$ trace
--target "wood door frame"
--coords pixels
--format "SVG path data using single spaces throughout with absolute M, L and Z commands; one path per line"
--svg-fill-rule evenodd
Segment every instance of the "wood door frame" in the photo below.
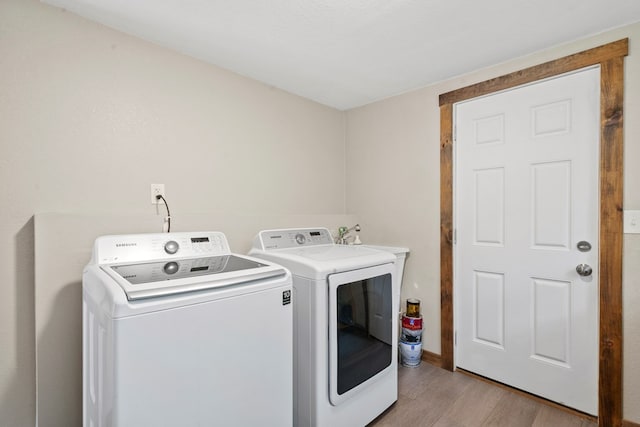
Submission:
M 614 42 L 446 93 L 440 95 L 440 189 L 441 227 L 440 231 L 441 283 L 441 352 L 442 368 L 454 371 L 453 234 L 453 109 L 454 103 L 512 88 L 594 65 L 600 65 L 600 151 L 599 174 L 600 197 L 599 272 L 599 397 L 598 414 L 599 426 L 622 426 L 622 377 L 623 359 L 622 312 L 622 254 L 623 232 L 623 105 L 624 83 L 624 57 L 628 55 L 628 38 Z

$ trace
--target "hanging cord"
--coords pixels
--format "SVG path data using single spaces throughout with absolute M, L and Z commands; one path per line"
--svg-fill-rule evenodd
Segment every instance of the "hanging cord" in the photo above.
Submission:
M 168 227 L 167 228 L 167 232 L 170 232 L 171 226 L 171 217 L 169 207 L 167 202 L 165 198 L 161 195 L 156 195 L 156 199 L 159 200 L 161 199 L 163 201 L 167 211 L 167 216 L 166 218 Z

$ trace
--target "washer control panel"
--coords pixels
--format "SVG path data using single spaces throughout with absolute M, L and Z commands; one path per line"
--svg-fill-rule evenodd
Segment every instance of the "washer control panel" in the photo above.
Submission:
M 256 239 L 256 244 L 260 249 L 267 250 L 283 249 L 296 247 L 334 244 L 331 234 L 327 228 L 306 228 L 304 229 L 265 230 L 260 232 Z
M 222 255 L 231 253 L 225 234 L 219 232 L 180 232 L 176 233 L 168 233 L 102 236 L 95 241 L 94 255 L 98 264 L 144 261 L 149 260 Z

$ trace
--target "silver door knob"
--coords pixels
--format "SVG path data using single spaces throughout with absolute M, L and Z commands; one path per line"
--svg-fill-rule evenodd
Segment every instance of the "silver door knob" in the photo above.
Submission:
M 592 267 L 587 264 L 578 264 L 576 268 L 577 273 L 581 276 L 590 276 L 592 273 Z

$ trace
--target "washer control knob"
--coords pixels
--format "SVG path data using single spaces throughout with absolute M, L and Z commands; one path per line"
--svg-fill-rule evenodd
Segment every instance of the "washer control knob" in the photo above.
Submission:
M 175 241 L 169 241 L 164 245 L 164 249 L 166 253 L 170 254 L 174 254 L 179 250 L 179 246 L 177 242 Z
M 304 235 L 299 233 L 300 234 L 296 234 L 295 239 L 298 244 L 304 244 L 306 240 L 306 239 Z
M 166 274 L 171 275 L 175 274 L 179 269 L 179 264 L 176 262 L 169 262 L 164 265 L 163 269 Z

